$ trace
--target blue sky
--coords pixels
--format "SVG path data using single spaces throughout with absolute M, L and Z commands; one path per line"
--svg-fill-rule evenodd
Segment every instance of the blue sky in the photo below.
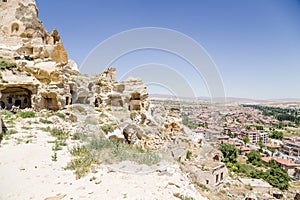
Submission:
M 97 45 L 113 35 L 130 29 L 144 27 L 160 27 L 172 29 L 183 33 L 197 41 L 207 52 L 215 63 L 224 82 L 225 91 L 227 96 L 252 98 L 290 98 L 295 97 L 300 98 L 300 86 L 299 82 L 300 72 L 300 0 L 187 0 L 100 0 L 78 1 L 56 0 L 47 1 L 37 0 L 39 11 L 39 17 L 50 32 L 54 27 L 58 29 L 70 58 L 74 60 L 80 65 L 89 54 Z M 139 52 L 134 52 L 119 59 L 112 65 L 119 70 L 119 77 L 136 66 L 146 63 L 159 63 L 167 65 L 182 74 L 194 90 L 197 96 L 205 96 L 209 95 L 204 81 L 194 76 L 191 65 L 172 55 L 154 50 L 148 50 Z M 150 85 L 150 93 L 163 93 L 163 89 Z

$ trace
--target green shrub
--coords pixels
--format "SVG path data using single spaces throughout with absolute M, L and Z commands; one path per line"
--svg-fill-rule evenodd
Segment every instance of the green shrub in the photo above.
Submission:
M 260 179 L 265 179 L 266 177 L 266 176 L 265 172 L 257 170 L 252 171 L 250 172 L 250 176 L 251 178 Z
M 53 122 L 46 119 L 40 119 L 40 122 L 44 124 L 53 124 Z
M 51 136 L 55 137 L 57 139 L 54 142 L 54 146 L 52 148 L 53 151 L 57 151 L 62 150 L 63 145 L 64 146 L 67 146 L 66 139 L 68 139 L 69 135 L 69 133 L 64 132 L 61 130 L 57 128 L 52 128 L 52 129 L 49 127 L 43 129 L 45 130 L 43 131 L 50 132 Z
M 16 67 L 16 63 L 12 63 L 5 61 L 2 60 L 0 63 L 0 69 L 3 70 L 9 70 Z
M 265 172 L 264 178 L 268 183 L 274 187 L 278 188 L 281 190 L 288 190 L 289 186 L 289 182 L 290 178 L 287 172 L 276 165 L 277 164 L 270 163 L 270 169 Z
M 289 180 L 290 180 L 289 176 L 286 171 L 285 171 L 277 166 L 274 162 L 270 162 L 269 167 L 269 169 L 265 172 L 259 170 L 250 165 L 244 164 L 238 162 L 234 163 L 229 162 L 226 164 L 229 170 L 234 172 L 238 174 L 239 176 L 252 178 L 263 179 L 268 182 L 268 183 L 274 187 L 278 188 L 281 190 L 287 190 L 289 187 Z
M 282 132 L 276 131 L 274 131 L 270 134 L 269 135 L 270 138 L 282 140 L 283 138 L 284 137 Z
M 17 131 L 13 129 L 10 129 L 6 131 L 5 135 L 12 135 L 17 133 Z
M 12 117 L 13 116 L 15 115 L 11 112 L 6 110 L 2 110 L 1 112 L 1 116 L 2 115 L 4 119 L 8 119 Z
M 64 140 L 68 139 L 69 135 L 69 133 L 63 131 L 57 128 L 53 128 L 49 130 L 49 131 L 53 137 L 55 137 L 59 140 Z
M 190 160 L 192 156 L 192 152 L 188 150 L 186 154 L 186 159 L 189 160 Z
M 36 113 L 32 111 L 20 111 L 22 112 L 18 112 L 17 115 L 18 116 L 22 118 L 33 118 L 37 115 L 34 114 Z
M 104 133 L 113 132 L 114 130 L 114 129 L 112 125 L 108 124 L 101 126 L 102 131 L 106 132 Z
M 224 143 L 224 145 L 223 143 L 219 149 L 222 152 L 223 156 L 223 162 L 228 163 L 226 162 L 230 162 L 232 163 L 236 162 L 236 159 L 238 155 L 238 150 L 235 145 Z
M 52 160 L 52 161 L 56 162 L 57 160 L 57 152 L 53 152 L 55 153 L 51 156 Z
M 65 114 L 61 113 L 48 113 L 46 116 L 46 117 L 57 116 L 60 118 L 65 119 L 66 118 Z
M 30 127 L 24 126 L 20 128 L 23 128 L 21 129 L 28 130 L 32 130 L 34 128 Z
M 231 171 L 236 173 L 240 176 L 247 177 L 251 177 L 250 173 L 256 169 L 252 166 L 245 164 L 244 164 L 237 162 L 233 163 L 227 162 L 229 163 L 226 163 L 227 168 Z
M 107 139 L 103 137 L 99 137 L 97 138 L 93 138 L 90 142 L 89 146 L 88 147 L 89 149 L 95 151 L 96 154 L 98 158 L 99 159 L 104 162 L 111 163 L 123 161 L 127 160 L 135 162 L 139 164 L 145 164 L 150 166 L 158 163 L 161 159 L 159 155 L 155 152 L 154 152 L 137 147 L 112 141 Z
M 70 152 L 71 155 L 73 156 L 77 156 L 81 157 L 86 155 L 90 153 L 90 151 L 84 146 L 75 146 L 77 147 L 73 147 Z
M 237 172 L 238 171 L 238 167 L 234 164 L 230 162 L 227 162 L 226 165 L 229 170 L 233 172 Z
M 84 136 L 84 135 L 80 133 L 77 133 L 73 134 L 73 135 L 71 139 L 74 140 L 83 140 Z
M 246 164 L 238 163 L 237 161 L 236 165 L 238 169 L 238 172 L 241 174 L 246 174 L 244 175 L 249 176 L 249 173 L 254 170 L 254 167 L 251 166 Z
M 91 166 L 94 164 L 98 164 L 98 162 L 95 158 L 95 156 L 84 146 L 80 147 L 76 146 L 78 147 L 74 147 L 70 152 L 74 157 L 74 159 L 69 163 L 68 164 L 66 168 L 68 170 L 74 170 L 74 172 L 76 176 L 77 179 L 81 178 L 91 171 Z
M 45 127 L 39 128 L 39 129 L 45 132 L 49 132 L 50 133 L 51 132 L 51 128 L 48 126 L 49 127 Z
M 198 183 L 197 182 L 197 186 L 202 189 L 208 191 L 209 190 L 204 184 Z
M 133 146 L 126 144 L 116 142 L 109 140 L 102 136 L 92 136 L 88 137 L 87 135 L 77 133 L 75 138 L 79 138 L 86 144 L 83 146 L 79 146 L 73 147 L 70 151 L 70 153 L 74 158 L 68 165 L 66 169 L 73 170 L 77 178 L 80 178 L 86 175 L 90 171 L 93 164 L 104 163 L 110 164 L 119 162 L 127 160 L 135 162 L 139 164 L 153 165 L 158 163 L 161 159 L 158 153 Z
M 67 118 L 66 117 L 65 114 L 61 113 L 56 113 L 55 115 L 63 119 Z
M 262 166 L 262 162 L 260 152 L 255 150 L 251 150 L 250 153 L 247 154 L 248 162 L 249 162 L 256 166 L 260 166 L 258 167 Z
M 192 197 L 185 196 L 184 198 L 183 196 L 183 200 L 196 200 Z

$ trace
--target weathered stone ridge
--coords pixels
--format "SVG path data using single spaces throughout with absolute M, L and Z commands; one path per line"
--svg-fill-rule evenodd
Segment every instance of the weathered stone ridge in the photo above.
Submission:
M 10 109 L 14 106 L 21 108 L 32 108 L 36 110 L 46 109 L 53 110 L 63 109 L 64 107 L 72 102 L 72 98 L 71 89 L 75 83 L 74 80 L 78 73 L 76 64 L 72 61 L 68 60 L 68 55 L 62 43 L 61 38 L 56 28 L 50 33 L 46 30 L 42 22 L 38 17 L 38 10 L 34 0 L 0 0 L 0 59 L 1 63 L 0 78 L 0 99 L 1 107 Z
M 0 55 L 5 58 L 22 58 L 26 57 L 32 59 L 39 59 L 37 58 L 48 59 L 58 63 L 62 63 L 66 64 L 68 61 L 68 57 L 58 32 L 55 28 L 50 34 L 46 29 L 38 17 L 38 10 L 34 0 L 2 0 L 0 3 L 0 15 L 1 19 L 0 24 Z

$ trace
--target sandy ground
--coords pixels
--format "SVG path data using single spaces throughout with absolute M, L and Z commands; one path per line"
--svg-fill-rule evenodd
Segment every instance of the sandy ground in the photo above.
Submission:
M 19 145 L 16 139 L 3 140 L 0 149 L 0 199 L 7 200 L 13 199 L 22 200 L 36 199 L 38 200 L 59 195 L 65 195 L 64 199 L 122 199 L 152 200 L 157 199 L 180 199 L 174 196 L 175 193 L 192 197 L 195 199 L 204 199 L 190 183 L 188 179 L 179 169 L 177 165 L 170 165 L 160 172 L 156 171 L 145 173 L 128 173 L 115 170 L 115 166 L 99 166 L 96 173 L 90 174 L 77 181 L 72 171 L 67 171 L 63 169 L 71 158 L 68 152 L 68 147 L 65 147 L 62 151 L 58 151 L 57 158 L 58 162 L 53 162 L 51 157 L 53 154 L 52 148 L 53 144 L 49 143 L 53 139 L 48 133 L 40 131 L 28 130 L 33 137 L 31 142 L 27 144 L 22 141 Z M 93 176 L 102 183 L 96 185 L 95 181 L 89 181 Z M 18 133 L 12 137 L 18 138 L 23 133 Z

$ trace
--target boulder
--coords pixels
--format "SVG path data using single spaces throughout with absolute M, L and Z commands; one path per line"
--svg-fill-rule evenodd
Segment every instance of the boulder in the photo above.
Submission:
M 141 128 L 134 124 L 131 124 L 127 126 L 123 129 L 123 134 L 125 138 L 126 141 L 130 144 L 134 144 L 139 140 L 141 140 L 144 136 L 143 130 Z
M 173 158 L 176 160 L 180 160 L 185 159 L 186 155 L 187 155 L 187 151 L 186 147 L 182 146 L 173 146 L 171 149 L 171 153 Z
M 112 133 L 108 133 L 107 136 L 107 138 L 113 141 L 114 141 L 118 142 L 123 143 L 125 139 L 124 135 L 122 134 L 122 130 L 120 129 L 115 129 Z

